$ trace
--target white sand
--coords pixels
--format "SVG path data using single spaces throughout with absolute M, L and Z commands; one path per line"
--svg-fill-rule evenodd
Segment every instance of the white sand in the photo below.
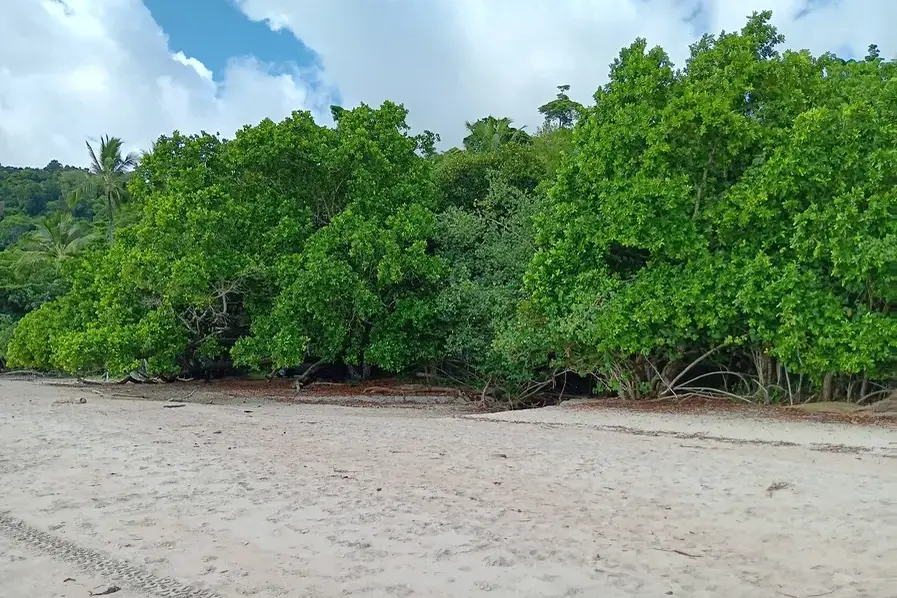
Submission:
M 897 456 L 897 428 L 891 428 L 806 421 L 778 421 L 766 419 L 749 419 L 737 414 L 717 413 L 700 413 L 685 415 L 668 415 L 646 412 L 636 412 L 617 409 L 603 409 L 599 412 L 575 409 L 581 405 L 588 405 L 590 401 L 572 401 L 558 407 L 480 415 L 474 417 L 500 422 L 534 424 L 545 426 L 571 426 L 611 432 L 626 432 L 642 435 L 653 434 L 684 439 L 718 440 L 727 443 L 751 443 L 804 446 L 818 450 L 844 450 Z M 569 404 L 573 405 L 573 409 L 565 408 Z
M 192 595 L 185 589 L 152 590 L 163 576 L 221 597 L 340 596 L 654 596 L 767 598 L 777 596 L 887 597 L 897 595 L 894 547 L 897 536 L 897 463 L 891 430 L 713 419 L 632 414 L 546 410 L 497 416 L 544 425 L 441 416 L 415 410 L 276 405 L 189 405 L 171 410 L 156 402 L 101 399 L 87 391 L 0 381 L 0 598 L 87 597 L 89 590 L 116 584 L 124 589 L 113 598 Z M 826 453 L 807 446 L 775 446 L 641 435 L 599 428 L 603 425 L 662 431 L 672 425 L 750 441 L 752 435 L 810 445 L 817 429 L 820 443 L 863 446 L 876 452 Z M 791 485 L 769 495 L 765 489 L 777 481 Z M 84 396 L 88 404 L 53 403 Z

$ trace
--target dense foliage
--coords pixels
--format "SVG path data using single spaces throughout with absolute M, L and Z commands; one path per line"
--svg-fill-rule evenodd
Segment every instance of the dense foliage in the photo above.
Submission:
M 93 225 L 99 226 L 103 220 L 101 205 L 86 183 L 87 171 L 62 165 L 54 161 L 41 169 L 0 166 L 0 369 L 5 364 L 7 346 L 16 322 L 26 314 L 65 291 L 67 284 L 59 269 L 62 262 L 78 253 L 93 241 Z
M 740 32 L 703 37 L 678 70 L 664 51 L 639 40 L 622 50 L 589 108 L 570 100 L 567 85 L 539 109 L 546 122 L 534 133 L 492 115 L 469 123 L 462 149 L 435 152 L 435 134 L 412 135 L 399 104 L 333 110 L 335 127 L 318 126 L 307 112 L 245 128 L 230 141 L 206 134 L 163 136 L 139 161 L 121 154 L 121 142 L 104 137 L 84 186 L 65 177 L 69 171 L 53 164 L 40 171 L 14 171 L 17 182 L 0 186 L 7 210 L 0 224 L 0 346 L 23 313 L 6 351 L 10 364 L 78 373 L 136 371 L 169 378 L 237 367 L 271 372 L 303 363 L 344 363 L 355 375 L 435 369 L 496 396 L 525 397 L 574 376 L 594 388 L 635 398 L 651 394 L 722 393 L 771 401 L 842 398 L 869 400 L 885 393 L 897 374 L 897 69 L 872 47 L 863 62 L 778 49 L 783 40 L 764 13 L 752 16 Z M 90 199 L 63 200 L 82 188 Z
M 671 385 L 693 360 L 720 350 L 728 363 L 751 360 L 734 368 L 757 375 L 760 391 L 794 389 L 789 373 L 808 377 L 830 399 L 838 382 L 846 394 L 853 377 L 893 378 L 897 348 L 897 320 L 890 312 L 897 295 L 897 198 L 894 185 L 897 150 L 895 66 L 872 55 L 865 62 L 845 62 L 830 55 L 814 58 L 806 52 L 776 52 L 781 40 L 764 15 L 753 18 L 740 34 L 708 35 L 694 45 L 685 68 L 676 71 L 661 48 L 648 49 L 642 39 L 623 51 L 612 67 L 610 82 L 598 91 L 575 134 L 576 150 L 566 162 L 550 194 L 551 210 L 539 216 L 536 251 L 527 275 L 529 325 L 538 320 L 544 347 L 562 351 L 565 361 L 579 371 L 592 372 L 612 388 L 630 396 L 659 391 L 675 392 Z

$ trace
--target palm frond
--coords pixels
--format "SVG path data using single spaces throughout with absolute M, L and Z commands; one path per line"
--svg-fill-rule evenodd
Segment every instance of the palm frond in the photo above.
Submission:
M 94 150 L 89 141 L 86 142 L 86 143 L 91 160 L 89 170 L 91 173 L 98 174 L 103 170 L 101 163 L 98 159 L 96 154 Z M 102 148 L 102 141 L 101 146 Z
M 19 267 L 23 267 L 25 268 L 50 262 L 52 258 L 47 253 L 39 251 L 32 251 L 22 250 L 16 263 Z
M 130 169 L 137 167 L 141 158 L 141 154 L 137 152 L 129 152 L 123 159 L 122 163 L 125 168 Z
M 42 218 L 35 222 L 35 229 L 29 232 L 21 244 L 22 253 L 18 263 L 23 266 L 28 266 L 40 263 L 54 263 L 58 266 L 60 262 L 76 255 L 96 237 L 89 232 L 87 222 L 73 219 L 69 213 L 56 213 L 52 215 Z

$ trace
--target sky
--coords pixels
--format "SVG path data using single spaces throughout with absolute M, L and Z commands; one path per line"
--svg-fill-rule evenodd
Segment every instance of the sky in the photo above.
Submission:
M 87 162 L 85 143 L 106 134 L 123 138 L 129 150 L 147 149 L 160 134 L 210 132 L 230 137 L 243 125 L 284 118 L 295 110 L 309 110 L 322 124 L 329 124 L 329 105 L 378 104 L 387 99 L 406 104 L 412 129 L 438 131 L 447 146 L 460 142 L 466 121 L 490 115 L 511 117 L 518 125 L 538 126 L 537 107 L 554 97 L 556 85 L 571 84 L 571 96 L 585 103 L 607 78 L 608 67 L 621 48 L 640 36 L 663 48 L 680 64 L 690 44 L 704 33 L 739 29 L 752 11 L 770 9 L 788 47 L 862 57 L 869 43 L 878 43 L 884 57 L 897 57 L 897 45 L 890 34 L 897 22 L 897 1 L 879 0 L 0 0 L 0 165 L 42 166 L 53 160 L 81 166 Z

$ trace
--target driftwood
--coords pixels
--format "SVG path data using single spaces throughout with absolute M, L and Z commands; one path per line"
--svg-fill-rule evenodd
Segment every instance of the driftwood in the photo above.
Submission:
M 149 376 L 144 376 L 136 372 L 130 372 L 128 375 L 118 379 L 101 381 L 87 379 L 80 377 L 77 378 L 78 383 L 88 385 L 123 385 L 128 383 L 139 384 L 163 384 L 171 382 L 162 378 Z
M 375 386 L 371 386 L 373 387 L 368 387 L 363 390 L 363 394 L 399 394 L 403 396 L 405 395 L 405 392 L 400 389 L 396 387 L 390 388 L 391 387 Z
M 48 374 L 46 373 L 30 370 L 11 370 L 9 371 L 4 371 L 0 372 L 0 376 L 5 376 L 26 375 L 42 377 L 48 376 Z
M 393 386 L 371 386 L 364 389 L 362 394 L 396 394 L 400 395 L 415 394 L 421 394 L 423 395 L 435 393 L 441 393 L 458 395 L 462 392 L 457 389 L 448 387 L 435 387 L 422 385 L 406 384 Z
M 459 389 L 451 387 L 426 385 L 410 384 L 405 384 L 394 387 L 397 389 L 407 392 L 438 393 L 457 394 L 461 392 Z
M 867 406 L 861 407 L 860 406 L 859 411 L 871 413 L 886 414 L 897 414 L 897 390 L 891 393 L 889 397 Z

